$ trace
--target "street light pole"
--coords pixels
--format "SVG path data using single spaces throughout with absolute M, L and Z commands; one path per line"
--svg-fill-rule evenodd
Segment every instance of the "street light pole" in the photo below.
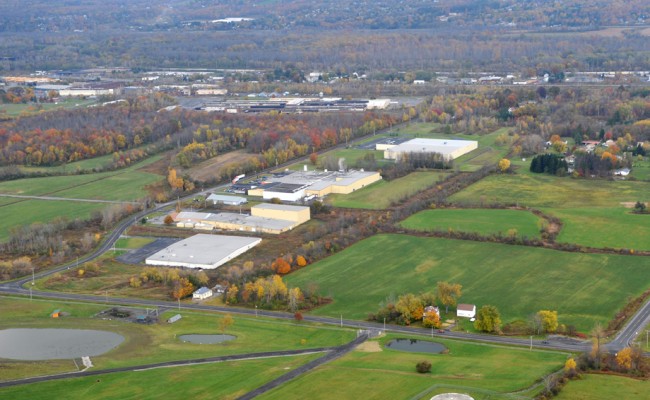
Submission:
M 32 267 L 32 285 L 36 284 L 35 283 L 35 271 L 33 265 Z
M 340 326 L 342 329 L 343 325 L 342 320 L 342 315 L 341 313 L 340 320 Z
M 257 308 L 258 308 L 256 304 L 255 307 L 255 315 L 257 319 L 258 313 Z
M 532 340 L 533 336 L 531 334 L 530 339 L 530 350 L 532 350 Z

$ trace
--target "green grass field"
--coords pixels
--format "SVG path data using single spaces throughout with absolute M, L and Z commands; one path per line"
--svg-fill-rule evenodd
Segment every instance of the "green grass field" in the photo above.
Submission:
M 137 249 L 142 247 L 148 244 L 153 242 L 154 240 L 153 238 L 141 237 L 127 237 L 129 238 L 122 237 L 116 241 L 115 246 L 117 248 Z
M 341 345 L 353 339 L 356 334 L 351 330 L 293 322 L 233 315 L 234 323 L 226 332 L 238 339 L 217 345 L 204 345 L 182 342 L 176 337 L 183 334 L 200 334 L 221 333 L 219 322 L 224 314 L 172 310 L 162 315 L 160 324 L 146 325 L 92 317 L 97 313 L 113 306 L 37 300 L 19 299 L 0 297 L 0 308 L 4 311 L 0 316 L 0 329 L 15 328 L 77 328 L 106 330 L 118 333 L 125 337 L 125 341 L 112 351 L 92 359 L 96 368 L 100 369 L 221 355 Z M 33 376 L 32 366 L 37 366 L 40 373 L 61 371 L 61 361 L 46 361 L 32 362 L 1 360 L 0 368 L 3 372 L 1 379 L 14 379 L 21 376 Z M 58 319 L 49 318 L 49 314 L 55 308 L 71 314 Z M 172 324 L 165 323 L 166 319 L 179 312 L 184 318 Z M 67 364 L 68 371 L 74 369 L 74 364 L 70 360 Z M 51 363 L 53 371 L 47 371 Z
M 542 309 L 558 310 L 560 323 L 575 325 L 581 331 L 589 331 L 597 321 L 605 325 L 618 309 L 622 308 L 630 296 L 639 296 L 650 284 L 650 258 L 644 257 L 572 253 L 536 248 L 489 243 L 396 235 L 378 235 L 362 241 L 336 254 L 289 275 L 286 280 L 289 285 L 302 287 L 312 282 L 318 283 L 321 293 L 333 296 L 333 303 L 314 310 L 313 314 L 337 317 L 364 319 L 368 314 L 378 310 L 381 302 L 391 295 L 433 291 L 438 281 L 456 282 L 463 286 L 462 302 L 480 305 L 491 304 L 497 306 L 504 322 L 525 318 Z
M 96 103 L 96 100 L 87 100 L 71 98 L 67 98 L 55 103 L 27 104 L 0 104 L 0 110 L 4 110 L 8 116 L 16 116 L 33 114 L 45 111 L 49 111 L 57 109 L 69 109 L 79 107 L 84 107 Z
M 438 230 L 449 230 L 465 232 L 474 232 L 484 235 L 489 235 L 499 233 L 506 235 L 514 228 L 517 236 L 532 238 L 539 238 L 543 220 L 529 212 L 514 210 L 486 209 L 437 209 L 435 210 L 425 210 L 414 215 L 401 222 L 401 226 L 410 229 L 425 231 Z
M 570 381 L 555 398 L 559 400 L 600 400 L 623 399 L 647 399 L 650 392 L 650 381 L 611 375 L 586 374 L 579 380 Z
M 323 354 L 286 357 L 218 363 L 181 367 L 152 369 L 134 372 L 114 373 L 105 375 L 39 383 L 0 389 L 0 397 L 7 398 L 51 399 L 55 398 L 76 399 L 149 399 L 172 398 L 211 399 L 235 399 L 305 363 Z
M 422 190 L 435 184 L 437 181 L 444 180 L 445 176 L 445 172 L 415 172 L 403 177 L 389 182 L 383 180 L 355 192 L 348 194 L 337 194 L 329 195 L 326 199 L 327 204 L 338 207 L 377 209 L 383 209 L 388 207 L 393 203 L 409 197 Z
M 162 176 L 138 170 L 158 160 L 159 155 L 130 167 L 117 171 L 93 174 L 32 178 L 0 182 L 0 193 L 36 196 L 49 196 L 73 199 L 91 199 L 121 201 L 135 200 L 147 196 L 146 186 L 161 180 Z M 105 208 L 108 204 L 68 201 L 6 198 L 0 197 L 0 209 L 5 217 L 0 224 L 0 240 L 6 240 L 12 227 L 30 224 L 36 222 L 48 222 L 58 217 L 86 219 L 95 211 Z
M 536 380 L 560 368 L 566 358 L 565 353 L 534 351 L 435 339 L 449 348 L 449 354 L 426 354 L 397 351 L 384 347 L 385 343 L 392 339 L 405 336 L 389 335 L 376 341 L 365 343 L 358 349 L 342 358 L 310 372 L 260 397 L 262 399 L 293 399 L 298 394 L 309 393 L 309 399 L 428 399 L 436 394 L 450 392 L 468 393 L 476 399 L 506 399 L 508 393 L 524 390 L 533 385 Z M 425 359 L 432 363 L 432 373 L 418 374 L 415 370 L 415 364 Z
M 492 202 L 503 203 L 514 203 L 540 209 L 561 219 L 565 223 L 557 241 L 595 247 L 628 248 L 643 250 L 650 250 L 650 216 L 631 214 L 626 205 L 633 204 L 637 201 L 650 201 L 650 186 L 645 182 L 592 180 L 561 178 L 540 174 L 500 174 L 487 177 L 450 197 L 451 202 L 465 203 L 478 205 Z

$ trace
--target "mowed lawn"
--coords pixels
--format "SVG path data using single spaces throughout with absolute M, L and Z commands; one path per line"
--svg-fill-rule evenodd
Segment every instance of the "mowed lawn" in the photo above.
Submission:
M 103 399 L 157 399 L 164 398 L 187 399 L 235 399 L 292 370 L 322 355 L 309 355 L 215 363 L 181 367 L 164 368 L 69 379 L 4 388 L 0 388 L 0 398 L 15 399 L 68 399 L 72 400 Z
M 158 155 L 131 167 L 116 171 L 102 173 L 22 179 L 4 182 L 0 182 L 0 194 L 59 197 L 69 199 L 83 199 L 121 201 L 130 201 L 145 197 L 148 194 L 145 187 L 161 180 L 163 176 L 139 170 L 140 168 L 158 160 Z M 11 228 L 18 226 L 29 225 L 36 222 L 46 223 L 58 217 L 64 217 L 70 220 L 77 218 L 82 219 L 87 219 L 93 211 L 101 210 L 108 206 L 106 203 L 94 203 L 69 200 L 45 200 L 9 198 L 0 196 L 0 211 L 4 217 L 0 225 L 0 241 L 8 239 Z
M 438 281 L 454 282 L 463 285 L 461 302 L 475 304 L 479 307 L 488 304 L 498 306 L 504 322 L 525 318 L 542 309 L 558 310 L 560 323 L 575 325 L 580 331 L 588 331 L 597 322 L 606 324 L 631 296 L 638 296 L 650 286 L 650 257 L 572 253 L 538 248 L 491 243 L 420 237 L 393 234 L 375 236 L 364 240 L 334 255 L 289 275 L 286 279 L 289 285 L 304 287 L 313 282 L 320 286 L 320 292 L 333 298 L 333 303 L 314 310 L 313 314 L 348 318 L 365 319 L 368 313 L 376 312 L 383 300 L 392 295 L 433 291 Z
M 108 320 L 92 317 L 97 313 L 115 306 L 96 304 L 83 304 L 34 299 L 31 303 L 28 299 L 17 299 L 0 297 L 0 309 L 4 310 L 0 317 L 0 329 L 19 328 L 80 328 L 112 331 L 125 337 L 124 342 L 109 352 L 92 358 L 95 369 L 103 369 L 176 360 L 194 359 L 213 356 L 296 349 L 304 349 L 340 345 L 348 342 L 356 336 L 352 330 L 288 321 L 233 315 L 234 323 L 224 332 L 236 336 L 235 340 L 215 345 L 205 345 L 183 342 L 177 337 L 183 334 L 222 334 L 219 324 L 225 314 L 171 310 L 161 315 L 159 324 L 146 325 L 122 321 Z M 0 363 L 1 380 L 62 371 L 61 361 L 40 361 L 36 362 L 14 361 L 2 359 Z M 48 316 L 56 308 L 69 315 L 54 320 Z M 176 314 L 182 314 L 182 319 L 172 324 L 167 324 L 166 319 Z M 66 360 L 68 371 L 76 369 L 71 360 Z M 137 313 L 145 314 L 145 309 L 140 309 Z
M 400 225 L 408 229 L 423 231 L 444 230 L 450 230 L 464 232 L 474 232 L 483 235 L 490 235 L 500 233 L 507 236 L 512 232 L 521 237 L 536 238 L 540 237 L 540 230 L 542 226 L 543 220 L 530 212 L 517 210 L 485 209 L 436 209 L 422 211 L 402 221 Z
M 540 209 L 561 219 L 564 224 L 557 241 L 593 247 L 627 248 L 639 250 L 650 250 L 650 215 L 641 215 L 631 214 L 629 206 L 637 201 L 650 201 L 650 185 L 646 182 L 594 180 L 563 178 L 539 174 L 491 175 L 449 198 L 453 202 L 477 205 L 494 202 L 501 203 L 513 203 Z
M 556 352 L 535 351 L 435 339 L 449 349 L 449 354 L 428 354 L 404 352 L 386 348 L 385 344 L 390 340 L 404 336 L 389 335 L 378 340 L 365 343 L 356 350 L 340 359 L 320 367 L 260 397 L 266 400 L 302 398 L 296 395 L 309 393 L 309 399 L 429 399 L 435 394 L 451 392 L 470 393 L 476 400 L 507 398 L 506 393 L 525 389 L 534 384 L 536 380 L 562 367 L 567 355 Z M 415 371 L 415 365 L 424 359 L 432 363 L 431 373 L 421 375 Z
M 414 172 L 404 177 L 390 181 L 386 181 L 382 180 L 350 194 L 334 194 L 327 197 L 327 203 L 336 207 L 376 209 L 383 209 L 388 207 L 394 203 L 409 197 L 427 188 L 432 186 L 437 182 L 445 179 L 446 173 L 437 171 L 430 171 L 426 172 Z
M 648 399 L 650 396 L 650 381 L 634 379 L 625 377 L 610 375 L 584 374 L 582 379 L 569 381 L 555 399 L 560 400 L 600 400 L 623 399 Z

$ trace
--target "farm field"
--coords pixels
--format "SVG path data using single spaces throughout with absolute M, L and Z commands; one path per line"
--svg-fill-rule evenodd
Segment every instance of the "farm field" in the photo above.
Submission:
M 526 320 L 529 315 L 542 309 L 558 310 L 560 323 L 575 325 L 579 331 L 589 331 L 597 321 L 605 325 L 631 296 L 637 296 L 646 290 L 650 282 L 650 257 L 571 253 L 538 248 L 491 243 L 395 235 L 378 235 L 364 240 L 336 254 L 289 275 L 285 280 L 290 285 L 302 286 L 317 281 L 321 292 L 332 296 L 333 303 L 314 310 L 314 314 L 335 317 L 365 319 L 368 313 L 376 312 L 387 297 L 435 290 L 437 281 L 447 281 L 461 284 L 463 293 L 460 302 L 482 305 L 491 304 L 499 309 L 504 323 L 516 320 Z
M 172 398 L 213 399 L 235 399 L 301 365 L 321 356 L 322 354 L 285 357 L 265 359 L 226 362 L 209 364 L 118 373 L 114 373 L 105 375 L 31 384 L 0 389 L 0 398 L 11 398 L 50 399 L 54 398 L 77 399 L 151 399 Z
M 310 399 L 429 399 L 435 394 L 451 392 L 467 393 L 476 399 L 506 399 L 508 393 L 524 390 L 534 385 L 536 380 L 562 367 L 567 355 L 556 352 L 534 351 L 444 340 L 434 340 L 450 349 L 448 354 L 428 354 L 403 352 L 384 347 L 389 340 L 405 336 L 388 335 L 380 339 L 367 342 L 351 353 L 338 360 L 318 368 L 260 397 L 265 400 L 294 398 L 297 393 L 310 393 Z M 415 364 L 425 359 L 433 364 L 431 373 L 421 375 L 415 371 Z M 534 392 L 525 397 L 534 397 Z
M 639 250 L 650 250 L 650 223 L 647 215 L 634 215 L 626 205 L 633 204 L 637 201 L 650 201 L 650 187 L 646 182 L 591 180 L 561 178 L 538 174 L 499 174 L 490 176 L 451 196 L 450 201 L 461 204 L 514 203 L 540 209 L 561 219 L 564 224 L 557 241 L 593 247 L 628 248 Z
M 158 157 L 153 157 L 145 161 L 125 169 L 111 172 L 92 174 L 21 179 L 12 181 L 0 182 L 0 193 L 36 196 L 49 196 L 78 199 L 92 199 L 118 201 L 129 201 L 144 197 L 148 194 L 145 187 L 163 179 L 160 175 L 144 172 L 137 169 L 157 161 Z M 0 225 L 0 240 L 7 240 L 12 227 L 27 225 L 37 222 L 46 223 L 58 217 L 86 219 L 95 211 L 102 210 L 108 204 L 68 201 L 6 198 L 0 197 L 0 209 L 5 217 Z
M 442 172 L 414 172 L 406 176 L 389 182 L 382 180 L 350 194 L 339 194 L 329 195 L 326 199 L 327 204 L 337 207 L 376 209 L 383 209 L 388 207 L 393 203 L 397 202 L 433 185 L 437 182 L 445 179 L 446 173 Z
M 71 98 L 67 98 L 56 103 L 26 104 L 4 104 L 0 105 L 0 110 L 4 110 L 8 116 L 19 116 L 22 114 L 35 114 L 44 111 L 49 111 L 62 108 L 69 109 L 77 107 L 84 107 L 96 103 L 96 100 L 87 100 Z
M 237 336 L 235 340 L 217 345 L 204 345 L 182 342 L 176 337 L 183 334 L 211 334 L 222 333 L 218 325 L 224 314 L 173 310 L 162 314 L 158 324 L 146 325 L 115 320 L 105 320 L 92 317 L 98 312 L 113 307 L 112 305 L 84 304 L 36 299 L 32 300 L 0 297 L 0 307 L 4 310 L 0 318 L 0 329 L 15 328 L 77 328 L 107 330 L 123 335 L 125 339 L 121 345 L 106 354 L 91 358 L 97 370 L 125 366 L 233 354 L 321 347 L 340 345 L 353 339 L 356 333 L 351 330 L 262 318 L 234 316 L 234 324 L 227 329 L 225 333 Z M 2 380 L 35 375 L 32 366 L 38 365 L 39 373 L 49 373 L 62 370 L 61 360 L 33 362 L 2 360 L 0 366 L 3 372 Z M 50 318 L 49 314 L 54 308 L 70 314 L 57 319 Z M 166 319 L 177 313 L 183 315 L 182 319 L 173 324 L 166 323 Z M 76 370 L 73 361 L 68 360 L 68 370 Z M 50 363 L 53 370 L 49 371 Z
M 539 238 L 543 220 L 528 211 L 491 209 L 438 209 L 422 211 L 402 221 L 400 225 L 405 228 L 423 231 L 442 230 L 449 230 L 467 232 L 474 232 L 484 235 L 490 235 L 500 233 L 507 236 L 513 229 L 518 237 Z
M 223 174 L 233 175 L 230 178 L 237 174 L 227 170 L 236 170 L 238 166 L 254 161 L 257 157 L 256 155 L 248 153 L 242 150 L 238 150 L 217 155 L 217 156 L 202 162 L 192 167 L 187 170 L 188 175 L 193 179 L 199 181 L 209 181 Z
M 647 398 L 650 388 L 650 382 L 646 380 L 641 380 L 612 375 L 584 374 L 582 379 L 569 381 L 555 398 L 559 400 L 607 400 L 619 398 L 620 399 L 640 399 Z

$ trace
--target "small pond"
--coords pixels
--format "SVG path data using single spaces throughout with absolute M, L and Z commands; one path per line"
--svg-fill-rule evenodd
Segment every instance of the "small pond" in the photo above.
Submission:
M 196 344 L 216 344 L 228 341 L 235 340 L 236 336 L 224 334 L 187 334 L 185 335 L 180 335 L 179 339 L 185 342 L 188 342 Z
M 394 339 L 387 343 L 386 346 L 392 349 L 411 352 L 426 353 L 441 353 L 446 350 L 446 347 L 439 343 L 427 341 L 418 340 L 414 339 Z
M 103 354 L 116 347 L 124 341 L 124 337 L 113 332 L 93 330 L 69 329 L 30 329 L 21 328 L 0 330 L 0 358 L 20 360 L 44 360 L 77 358 L 85 356 L 95 356 Z

